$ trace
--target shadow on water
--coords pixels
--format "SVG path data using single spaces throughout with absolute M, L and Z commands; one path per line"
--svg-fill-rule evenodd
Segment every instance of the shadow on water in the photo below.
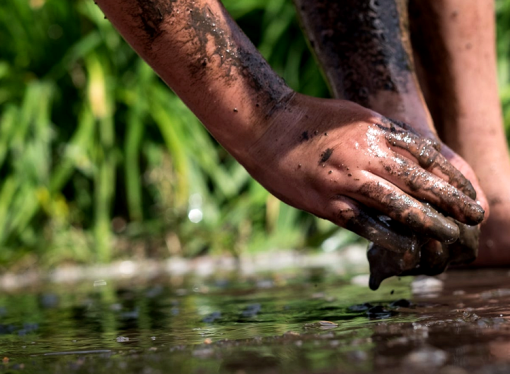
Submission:
M 375 293 L 355 280 L 317 269 L 247 277 L 228 275 L 212 277 L 206 280 L 194 278 L 162 278 L 150 284 L 143 284 L 128 280 L 113 282 L 96 281 L 73 286 L 49 285 L 47 289 L 20 292 L 0 295 L 0 372 L 98 373 L 110 372 L 139 373 L 214 373 L 221 372 L 244 373 L 424 373 L 435 372 L 444 374 L 483 373 L 510 373 L 510 275 L 505 271 L 465 271 L 451 272 L 440 278 L 389 280 Z

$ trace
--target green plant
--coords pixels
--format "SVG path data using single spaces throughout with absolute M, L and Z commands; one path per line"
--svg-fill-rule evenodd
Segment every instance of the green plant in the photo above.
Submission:
M 3 47 L 0 57 L 0 234 L 0 262 L 4 264 L 34 257 L 48 264 L 64 261 L 108 261 L 114 256 L 130 255 L 132 247 L 142 248 L 146 255 L 176 253 L 190 256 L 205 252 L 256 250 L 274 247 L 298 247 L 318 243 L 335 229 L 331 224 L 318 221 L 277 201 L 250 177 L 212 138 L 194 116 L 120 37 L 92 1 L 31 0 L 4 3 L 0 15 L 0 33 Z M 259 46 L 263 54 L 294 89 L 317 96 L 327 96 L 327 90 L 298 27 L 292 4 L 287 1 L 228 0 L 225 4 Z M 187 218 L 193 208 L 204 218 L 196 224 Z
M 217 144 L 193 115 L 121 38 L 91 0 L 29 0 L 2 2 L 0 16 L 0 229 L 0 264 L 25 263 L 36 259 L 47 265 L 67 261 L 108 261 L 113 258 L 138 254 L 160 256 L 175 254 L 193 256 L 201 253 L 228 251 L 235 253 L 268 249 L 314 247 L 339 230 L 331 224 L 290 208 L 270 195 L 257 183 Z M 275 69 L 296 90 L 314 96 L 328 96 L 328 91 L 298 26 L 293 6 L 289 0 L 225 0 L 224 4 Z M 497 0 L 498 51 L 501 95 L 507 129 L 510 122 L 510 48 L 507 42 L 510 28 L 510 1 Z M 345 231 L 340 231 L 340 243 L 356 239 Z

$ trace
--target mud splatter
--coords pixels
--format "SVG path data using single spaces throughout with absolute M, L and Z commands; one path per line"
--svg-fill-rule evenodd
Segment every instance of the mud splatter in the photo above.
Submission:
M 172 14 L 173 6 L 176 0 L 153 0 L 149 1 L 143 0 L 137 0 L 138 5 L 140 9 L 140 17 L 145 31 L 150 37 L 152 39 L 156 38 L 161 32 L 161 28 L 160 27 L 165 17 Z
M 320 156 L 319 165 L 323 164 L 324 163 L 330 158 L 333 153 L 334 150 L 331 148 L 327 148 Z
M 300 142 L 302 142 L 306 141 L 310 139 L 308 132 L 309 131 L 305 131 L 301 134 L 300 138 Z

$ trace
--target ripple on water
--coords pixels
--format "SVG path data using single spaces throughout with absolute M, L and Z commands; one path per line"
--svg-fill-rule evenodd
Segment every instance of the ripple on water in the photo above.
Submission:
M 88 283 L 65 286 L 50 285 L 45 290 L 4 294 L 0 300 L 0 348 L 4 358 L 0 368 L 5 371 L 68 373 L 84 369 L 96 373 L 119 371 L 126 373 L 187 372 L 192 368 L 201 372 L 274 372 L 276 367 L 281 372 L 307 373 L 342 370 L 352 373 L 381 373 L 436 372 L 444 374 L 509 372 L 510 360 L 507 354 L 510 349 L 510 295 L 506 271 L 480 272 L 456 272 L 440 277 L 411 283 L 410 279 L 386 281 L 378 292 L 371 292 L 366 285 L 318 268 L 243 278 L 224 274 L 206 281 L 184 278 L 180 281 L 161 279 L 155 284 L 135 284 L 127 280 L 99 285 Z

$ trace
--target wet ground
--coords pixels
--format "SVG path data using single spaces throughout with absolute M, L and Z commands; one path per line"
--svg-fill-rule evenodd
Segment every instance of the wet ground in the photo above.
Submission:
M 55 373 L 277 373 L 446 373 L 510 373 L 510 274 L 507 270 L 451 272 L 438 278 L 405 278 L 386 281 L 376 293 L 367 289 L 368 276 L 338 276 L 332 270 L 316 269 L 245 276 L 227 274 L 205 278 L 183 277 L 162 277 L 145 284 L 135 280 L 97 281 L 70 286 L 49 285 L 44 289 L 26 289 L 0 295 L 0 372 Z

